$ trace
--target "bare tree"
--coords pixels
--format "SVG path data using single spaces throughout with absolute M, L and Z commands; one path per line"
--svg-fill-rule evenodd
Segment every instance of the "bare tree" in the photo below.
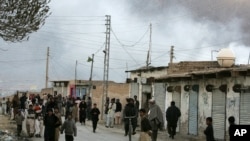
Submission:
M 29 34 L 34 32 L 41 28 L 40 27 L 44 25 L 45 21 L 46 18 L 50 15 L 48 3 L 51 1 L 49 0 L 0 0 L 0 36 L 3 40 L 13 42 L 19 42 L 30 39 L 29 38 Z

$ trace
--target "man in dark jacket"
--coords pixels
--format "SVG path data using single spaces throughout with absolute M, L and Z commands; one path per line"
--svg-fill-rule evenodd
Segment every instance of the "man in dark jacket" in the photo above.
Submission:
M 235 124 L 235 120 L 234 116 L 230 116 L 228 119 L 229 125 L 229 133 L 230 139 L 228 140 L 232 141 L 232 136 L 233 138 L 234 132 L 232 126 L 237 125 Z
M 97 126 L 97 124 L 99 120 L 99 116 L 100 112 L 98 108 L 97 107 L 96 103 L 94 103 L 94 105 L 92 106 L 95 106 L 91 109 L 90 113 L 91 113 L 92 120 L 93 132 L 95 133 Z
M 207 117 L 206 120 L 207 127 L 204 131 L 204 133 L 206 136 L 206 141 L 215 141 L 214 136 L 212 122 L 212 117 Z
M 24 112 L 25 108 L 25 104 L 27 99 L 26 94 L 27 93 L 23 93 L 22 97 L 20 99 L 20 107 Z
M 128 134 L 129 128 L 129 117 L 134 117 L 131 119 L 131 123 L 133 128 L 133 134 L 132 132 L 133 136 L 136 132 L 135 133 L 136 125 L 136 111 L 137 111 L 135 106 L 134 103 L 134 99 L 130 98 L 128 98 L 127 101 L 128 102 L 125 107 L 123 115 L 125 127 L 125 136 L 129 135 Z
M 53 113 L 52 109 L 48 109 L 48 113 L 44 118 L 44 124 L 45 128 L 44 135 L 44 141 L 54 141 L 55 139 L 55 129 L 59 126 L 60 126 L 59 120 Z
M 121 117 L 122 105 L 119 99 L 116 99 L 116 104 L 115 117 L 115 123 L 116 125 L 120 125 L 121 121 Z
M 166 116 L 167 124 L 168 131 L 170 138 L 172 138 L 173 139 L 176 133 L 176 129 L 178 120 L 181 115 L 181 113 L 178 107 L 175 106 L 175 102 L 173 101 L 172 100 L 171 104 L 170 108 L 169 106 L 166 112 Z
M 85 125 L 86 113 L 87 105 L 84 99 L 83 99 L 79 105 L 79 119 L 81 124 Z

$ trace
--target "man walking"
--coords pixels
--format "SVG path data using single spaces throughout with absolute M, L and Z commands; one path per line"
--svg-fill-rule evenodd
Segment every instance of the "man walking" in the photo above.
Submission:
M 79 105 L 79 120 L 81 124 L 81 125 L 85 125 L 86 115 L 86 111 L 87 105 L 84 99 L 83 99 Z
M 152 129 L 152 137 L 151 135 L 152 141 L 156 141 L 157 139 L 158 129 L 162 129 L 164 123 L 163 119 L 163 115 L 161 110 L 159 106 L 156 104 L 154 99 L 152 99 L 149 101 L 150 107 L 148 115 L 148 118 L 150 122 Z
M 99 110 L 97 107 L 96 103 L 94 103 L 94 105 L 92 106 L 94 106 L 91 111 L 90 113 L 91 113 L 92 120 L 93 132 L 95 133 L 97 126 L 97 125 L 99 118 L 100 111 Z
M 53 114 L 53 110 L 51 109 L 46 110 L 48 111 L 48 113 L 44 118 L 44 124 L 45 128 L 44 133 L 44 141 L 55 141 L 55 129 L 59 126 L 61 126 L 58 123 L 59 119 Z
M 134 100 L 135 99 L 129 98 L 127 100 L 127 104 L 125 105 L 123 117 L 124 122 L 125 134 L 124 136 L 127 136 L 129 131 L 129 118 L 132 118 L 131 119 L 131 125 L 132 123 L 133 133 L 132 132 L 133 135 L 137 133 L 135 132 L 136 126 L 136 113 L 137 115 L 136 111 L 137 111 L 135 107 Z M 130 117 L 135 117 L 133 118 Z
M 181 113 L 178 107 L 175 106 L 175 102 L 173 101 L 172 100 L 171 104 L 170 108 L 169 106 L 166 112 L 167 127 L 170 139 L 171 137 L 173 140 L 176 133 L 176 129 L 178 120 L 181 115 Z

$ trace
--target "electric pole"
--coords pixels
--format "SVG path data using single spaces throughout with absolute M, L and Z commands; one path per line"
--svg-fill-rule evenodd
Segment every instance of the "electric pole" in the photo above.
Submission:
M 73 93 L 76 98 L 76 91 L 77 85 L 76 87 L 77 83 L 77 61 L 76 59 L 75 70 L 75 88 L 74 93 Z
M 104 66 L 103 87 L 102 104 L 102 108 L 101 119 L 103 119 L 104 107 L 104 101 L 105 103 L 107 96 L 108 98 L 108 84 L 109 68 L 109 63 L 110 47 L 110 38 L 111 22 L 111 16 L 109 15 L 104 16 L 106 17 L 106 37 L 105 46 L 105 50 L 103 51 L 105 55 L 104 60 Z
M 48 84 L 49 76 L 48 77 L 49 73 L 48 75 L 49 67 L 49 47 L 47 47 L 47 53 L 46 66 L 46 75 L 45 84 L 45 88 L 48 88 Z
M 248 64 L 249 66 L 250 60 L 250 51 L 249 53 Z
M 92 54 L 91 63 L 91 71 L 89 81 L 89 96 L 92 97 L 92 79 L 93 69 L 94 55 L 95 54 Z
M 170 64 L 174 63 L 173 62 L 174 54 L 174 46 L 171 46 L 170 55 Z
M 152 40 L 152 25 L 150 22 L 150 36 L 149 45 L 149 49 L 147 55 L 146 67 L 148 70 L 150 63 L 151 65 L 151 54 Z

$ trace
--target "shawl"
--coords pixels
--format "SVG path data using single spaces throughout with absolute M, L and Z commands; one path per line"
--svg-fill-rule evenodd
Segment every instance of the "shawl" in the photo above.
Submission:
M 155 127 L 153 126 L 163 126 L 164 122 L 163 120 L 163 116 L 162 112 L 160 108 L 157 104 L 154 104 L 150 106 L 150 108 L 148 118 L 151 122 L 151 124 L 155 124 L 157 125 L 152 125 L 153 129 Z M 162 127 L 158 127 L 160 128 Z

